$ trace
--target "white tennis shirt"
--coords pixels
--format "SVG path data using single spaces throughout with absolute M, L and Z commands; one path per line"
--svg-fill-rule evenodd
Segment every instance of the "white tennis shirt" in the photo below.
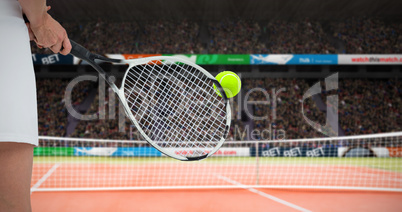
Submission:
M 37 110 L 36 87 L 28 31 L 23 19 L 19 3 L 15 0 L 1 0 L 0 3 L 0 142 L 16 142 L 29 143 L 34 145 L 38 145 L 38 129 Z

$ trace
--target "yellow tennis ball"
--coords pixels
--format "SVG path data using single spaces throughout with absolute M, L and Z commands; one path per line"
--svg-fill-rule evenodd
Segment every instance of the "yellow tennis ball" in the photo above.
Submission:
M 241 82 L 240 78 L 236 73 L 229 71 L 223 71 L 216 76 L 216 78 L 221 85 L 224 90 L 226 94 L 227 98 L 231 98 L 235 96 L 240 92 L 241 88 Z M 214 84 L 214 88 L 217 94 L 221 97 L 222 97 L 219 91 L 215 85 Z

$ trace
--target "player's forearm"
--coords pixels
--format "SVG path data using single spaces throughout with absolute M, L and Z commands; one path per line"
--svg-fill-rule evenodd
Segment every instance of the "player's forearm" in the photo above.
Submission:
M 34 26 L 39 26 L 43 25 L 47 16 L 47 11 L 46 0 L 19 0 L 19 2 L 22 8 L 23 13 L 25 14 L 30 22 L 31 26 L 36 27 Z

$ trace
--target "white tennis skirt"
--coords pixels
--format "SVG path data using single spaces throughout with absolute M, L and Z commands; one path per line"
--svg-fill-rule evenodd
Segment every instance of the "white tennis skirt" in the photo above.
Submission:
M 0 142 L 16 142 L 38 145 L 38 129 L 37 110 L 36 87 L 35 78 L 31 53 L 28 31 L 23 19 L 19 3 L 15 0 L 1 0 L 0 3 Z

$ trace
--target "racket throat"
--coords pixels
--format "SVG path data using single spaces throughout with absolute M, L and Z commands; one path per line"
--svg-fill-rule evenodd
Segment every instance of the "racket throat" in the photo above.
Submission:
M 205 154 L 205 155 L 194 157 L 186 157 L 187 159 L 187 161 L 195 161 L 202 160 L 208 157 L 209 154 Z

